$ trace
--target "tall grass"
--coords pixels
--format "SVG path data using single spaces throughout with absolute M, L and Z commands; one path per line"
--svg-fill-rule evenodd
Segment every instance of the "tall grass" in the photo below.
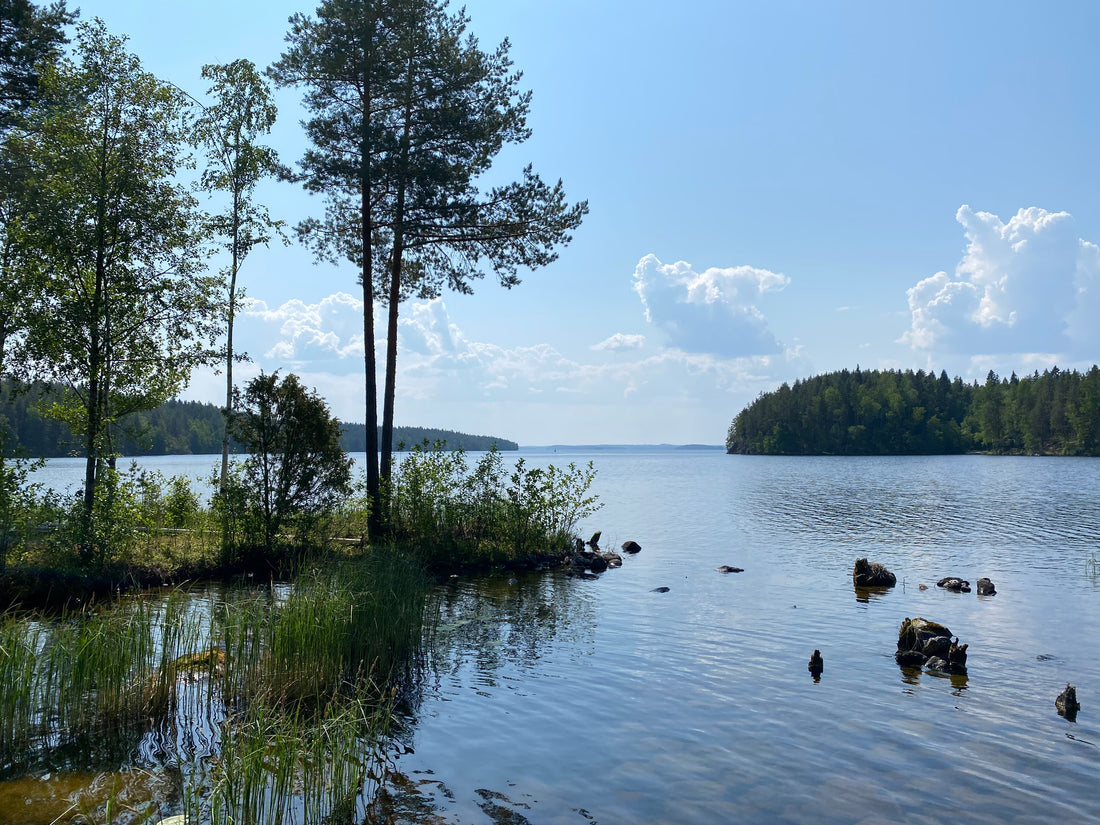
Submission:
M 185 794 L 197 822 L 312 822 L 361 805 L 369 777 L 377 774 L 378 739 L 388 723 L 395 692 L 418 659 L 428 582 L 419 564 L 406 556 L 380 551 L 359 561 L 302 576 L 286 589 L 261 589 L 196 608 L 194 598 L 176 590 L 164 597 L 126 598 L 109 608 L 48 621 L 8 618 L 0 626 L 0 762 L 9 774 L 48 760 L 66 748 L 90 762 L 115 765 L 151 737 L 164 764 L 177 767 L 188 784 Z
M 301 574 L 286 595 L 257 595 L 230 607 L 221 619 L 219 647 L 226 651 L 226 666 L 222 680 L 222 691 L 232 705 L 258 703 L 295 712 L 323 707 L 335 695 L 359 697 L 379 686 L 403 679 L 418 653 L 429 582 L 420 565 L 411 557 L 381 548 L 356 561 Z
M 239 825 L 291 823 L 351 822 L 355 812 L 363 810 L 373 792 L 381 756 L 378 745 L 389 717 L 374 703 L 348 701 L 329 704 L 320 717 L 251 712 L 228 728 L 223 741 L 224 756 L 218 761 L 210 788 L 204 798 L 190 797 L 189 812 L 196 821 L 229 822 Z
M 48 623 L 8 618 L 0 626 L 0 676 L 6 689 L 0 694 L 0 759 L 7 763 L 21 763 L 45 752 L 73 744 L 99 751 L 134 730 L 141 731 L 150 717 L 161 715 L 172 705 L 176 673 L 171 664 L 175 651 L 185 648 L 196 636 L 196 627 L 180 620 L 183 598 L 177 593 L 159 607 L 146 600 L 133 601 L 123 607 L 92 614 L 77 614 Z

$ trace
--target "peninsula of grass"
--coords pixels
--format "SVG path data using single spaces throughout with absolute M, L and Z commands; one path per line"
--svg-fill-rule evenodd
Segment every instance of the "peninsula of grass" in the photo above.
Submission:
M 139 751 L 180 777 L 175 797 L 150 800 L 141 815 L 153 818 L 181 811 L 196 822 L 359 821 L 384 771 L 385 743 L 397 707 L 415 687 L 434 616 L 432 582 L 457 572 L 558 566 L 571 560 L 576 523 L 600 506 L 590 492 L 593 468 L 531 468 L 491 450 L 471 466 L 463 452 L 422 449 L 408 454 L 393 471 L 384 494 L 385 519 L 372 519 L 366 496 L 354 491 L 333 506 L 286 512 L 274 533 L 244 486 L 227 485 L 203 502 L 187 482 L 133 469 L 111 476 L 96 523 L 81 522 L 80 504 L 24 484 L 9 490 L 4 528 L 3 612 L 0 629 L 0 780 L 44 771 L 59 764 L 94 770 L 120 764 Z M 117 798 L 87 796 L 88 821 L 110 821 Z
M 0 521 L 0 609 L 77 609 L 121 592 L 210 581 L 286 582 L 308 566 L 360 561 L 382 547 L 414 559 L 430 576 L 445 576 L 501 569 L 544 569 L 568 564 L 575 549 L 575 525 L 601 506 L 590 490 L 596 471 L 590 466 L 531 468 L 521 459 L 506 462 L 500 451 L 490 450 L 471 465 L 465 452 L 423 447 L 410 451 L 395 467 L 383 492 L 384 518 L 371 519 L 371 503 L 359 483 L 349 484 L 350 493 L 324 506 L 302 507 L 284 513 L 273 530 L 261 498 L 251 492 L 238 471 L 223 488 L 213 478 L 205 500 L 186 478 L 170 478 L 135 467 L 111 475 L 89 528 L 78 503 L 28 483 L 8 484 Z M 7 474 L 18 475 L 17 466 L 7 464 Z

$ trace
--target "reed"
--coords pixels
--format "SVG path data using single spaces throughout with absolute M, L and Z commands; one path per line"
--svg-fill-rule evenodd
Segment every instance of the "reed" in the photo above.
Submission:
M 123 598 L 110 607 L 48 620 L 7 617 L 0 628 L 0 760 L 9 775 L 65 750 L 90 763 L 115 762 L 152 741 L 166 764 L 179 766 L 188 812 L 198 821 L 221 823 L 338 822 L 364 811 L 382 760 L 379 742 L 388 728 L 397 691 L 419 662 L 429 582 L 417 559 L 389 550 L 377 550 L 354 562 L 309 572 L 289 585 L 233 592 L 221 599 L 203 599 L 176 589 L 165 595 Z
M 35 675 L 42 632 L 40 625 L 9 618 L 0 623 L 0 683 L 5 687 L 0 693 L 0 762 L 11 762 L 16 755 L 26 752 L 31 746 L 36 707 Z
M 376 769 L 382 758 L 378 745 L 389 723 L 390 705 L 352 701 L 332 702 L 319 717 L 297 713 L 271 714 L 255 709 L 227 728 L 223 744 L 224 753 L 218 763 L 208 791 L 201 797 L 191 794 L 187 814 L 196 821 L 245 825 L 356 821 L 375 790 Z
M 295 711 L 315 709 L 328 703 L 334 695 L 358 696 L 375 686 L 403 678 L 403 668 L 415 661 L 419 648 L 429 581 L 415 559 L 389 550 L 376 550 L 360 560 L 302 574 L 285 596 L 253 597 L 224 612 L 220 647 L 227 652 L 221 691 L 234 708 L 256 703 Z

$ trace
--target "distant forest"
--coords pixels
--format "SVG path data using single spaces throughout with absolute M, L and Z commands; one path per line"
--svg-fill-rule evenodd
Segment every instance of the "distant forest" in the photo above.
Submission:
M 117 453 L 126 456 L 181 454 L 220 454 L 223 428 L 223 415 L 220 407 L 206 403 L 172 400 L 156 408 L 127 415 L 114 429 L 114 446 Z M 13 392 L 15 385 L 6 379 L 0 385 L 0 443 L 6 456 L 51 457 L 84 454 L 81 439 L 74 437 L 66 424 L 42 413 L 58 396 L 45 385 L 33 385 L 21 392 Z M 486 450 L 495 444 L 499 450 L 518 450 L 518 443 L 502 438 L 464 434 L 448 430 L 414 427 L 394 427 L 394 448 L 441 443 L 447 449 Z M 346 423 L 341 442 L 347 452 L 365 452 L 366 429 L 363 423 Z
M 919 371 L 842 370 L 782 385 L 777 391 L 762 394 L 735 417 L 727 433 L 727 453 L 785 455 L 866 455 L 955 454 L 973 451 L 1007 454 L 1100 456 L 1100 367 L 1095 365 L 1086 374 L 1054 368 L 1031 376 L 1002 378 L 991 370 L 984 384 L 965 384 L 961 379 Z

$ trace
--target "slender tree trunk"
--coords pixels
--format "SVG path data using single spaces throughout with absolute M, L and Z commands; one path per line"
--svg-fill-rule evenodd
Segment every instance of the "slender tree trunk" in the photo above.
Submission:
M 108 390 L 101 385 L 105 342 L 101 340 L 101 315 L 106 299 L 106 245 L 107 183 L 108 131 L 107 124 L 110 120 L 105 116 L 99 159 L 100 188 L 96 209 L 96 245 L 95 278 L 92 302 L 88 318 L 89 326 L 88 379 L 85 485 L 83 499 L 83 541 L 82 552 L 86 559 L 92 554 L 91 539 L 98 470 L 101 459 L 100 449 L 102 414 L 102 394 Z
M 372 262 L 372 228 L 368 141 L 364 139 L 364 168 L 361 185 L 361 242 L 363 258 L 362 265 L 364 358 L 365 377 L 367 490 L 371 508 L 371 533 L 377 534 L 382 523 L 379 466 L 376 358 L 374 318 L 374 296 Z
M 403 240 L 401 230 L 395 227 L 392 254 L 388 304 L 387 345 L 387 354 L 384 393 L 380 471 L 383 478 L 388 479 L 391 473 L 393 441 L 398 324 L 398 311 L 400 295 L 401 261 L 403 250 Z
M 374 81 L 372 63 L 374 56 L 374 39 L 378 24 L 374 3 L 368 3 L 365 11 L 367 24 L 362 42 L 363 58 L 360 97 L 361 104 L 360 163 L 360 220 L 361 278 L 363 294 L 363 330 L 364 340 L 366 456 L 367 490 L 370 508 L 369 531 L 372 537 L 380 535 L 384 519 L 379 469 L 377 376 L 377 360 L 375 340 L 373 262 L 373 180 L 372 175 L 373 151 L 372 128 Z
M 389 478 L 392 460 L 398 333 L 398 323 L 404 244 L 404 223 L 409 171 L 413 84 L 413 60 L 411 54 L 407 66 L 403 131 L 401 143 L 401 158 L 398 170 L 398 181 L 393 228 L 393 244 L 391 252 L 389 293 L 388 298 L 387 355 L 385 379 L 382 433 L 382 449 L 381 472 L 384 478 Z
M 235 313 L 236 283 L 239 265 L 240 203 L 240 190 L 234 178 L 233 204 L 232 253 L 227 320 L 226 373 L 226 403 L 224 413 L 225 420 L 224 425 L 220 482 L 220 489 L 224 493 L 227 483 L 230 434 L 230 421 L 234 411 L 233 396 L 233 360 L 234 356 L 233 345 L 233 336 Z

